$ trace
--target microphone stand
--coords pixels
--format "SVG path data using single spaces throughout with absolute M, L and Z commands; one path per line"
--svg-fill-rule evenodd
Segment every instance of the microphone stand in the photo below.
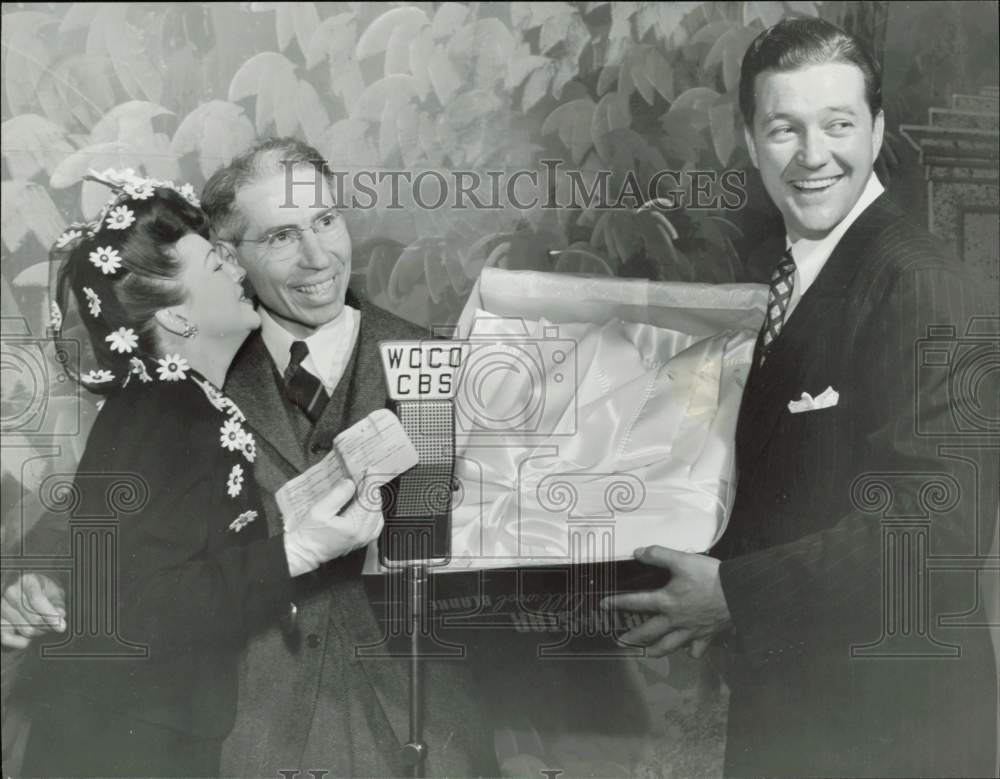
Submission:
M 409 742 L 403 746 L 404 759 L 411 768 L 413 777 L 420 779 L 424 774 L 424 762 L 426 755 L 426 745 L 423 740 L 422 684 L 420 654 L 420 634 L 429 596 L 427 588 L 428 567 L 427 563 L 417 563 L 408 567 L 407 571 L 409 592 L 410 622 L 411 633 L 410 637 L 409 720 Z

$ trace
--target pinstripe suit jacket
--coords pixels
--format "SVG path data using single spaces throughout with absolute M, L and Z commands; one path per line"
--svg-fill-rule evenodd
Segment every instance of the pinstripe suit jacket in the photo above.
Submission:
M 249 641 L 241 671 L 236 725 L 223 747 L 223 775 L 276 777 L 281 770 L 328 771 L 330 776 L 404 775 L 406 768 L 400 761 L 400 747 L 408 738 L 408 674 L 401 658 L 358 658 L 354 649 L 363 645 L 378 646 L 383 638 L 362 584 L 363 552 L 356 552 L 297 579 L 295 624 L 275 625 Z M 258 455 L 254 468 L 271 534 L 281 533 L 282 525 L 274 494 L 282 484 L 327 455 L 337 433 L 386 404 L 387 397 L 377 349 L 379 340 L 424 338 L 427 332 L 376 307 L 349 297 L 348 302 L 361 310 L 361 322 L 354 352 L 341 380 L 315 426 L 310 428 L 302 413 L 285 398 L 276 369 L 259 333 L 252 334 L 231 366 L 225 389 L 242 409 L 258 440 Z M 475 702 L 468 661 L 428 661 L 425 679 L 425 732 L 428 748 L 427 775 L 491 775 L 497 772 L 491 735 Z
M 773 344 L 766 363 L 749 375 L 737 430 L 738 492 L 727 533 L 714 552 L 723 560 L 719 573 L 735 627 L 722 640 L 732 695 L 726 759 L 727 775 L 860 776 L 993 775 L 997 724 L 996 670 L 988 630 L 956 624 L 981 622 L 975 572 L 926 569 L 949 559 L 957 569 L 986 554 L 996 525 L 997 441 L 960 428 L 962 412 L 974 409 L 970 382 L 955 381 L 958 358 L 924 359 L 929 326 L 946 354 L 982 309 L 974 284 L 927 233 L 909 224 L 883 194 L 851 226 Z M 791 415 L 786 404 L 806 391 L 815 396 L 830 385 L 841 394 L 837 407 Z M 766 278 L 785 247 L 783 234 L 750 258 L 760 278 Z

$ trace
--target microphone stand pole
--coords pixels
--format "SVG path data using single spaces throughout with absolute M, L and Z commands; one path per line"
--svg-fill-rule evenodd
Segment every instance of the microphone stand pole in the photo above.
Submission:
M 418 779 L 424 776 L 424 762 L 426 755 L 426 745 L 423 740 L 422 684 L 420 654 L 420 635 L 429 594 L 427 590 L 428 564 L 418 563 L 408 567 L 411 632 L 410 638 L 409 741 L 403 748 L 405 759 L 412 769 L 412 776 Z

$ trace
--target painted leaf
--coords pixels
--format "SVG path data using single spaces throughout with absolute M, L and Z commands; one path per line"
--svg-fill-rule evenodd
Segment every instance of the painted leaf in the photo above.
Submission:
M 230 83 L 227 100 L 234 102 L 259 93 L 262 79 L 271 71 L 294 71 L 294 65 L 281 54 L 274 52 L 261 52 L 248 59 L 235 73 Z
M 711 133 L 716 156 L 723 165 L 727 165 L 737 144 L 737 122 L 734 102 L 728 98 L 716 104 L 709 110 Z
M 505 81 L 505 86 L 509 91 L 519 87 L 531 73 L 550 62 L 548 58 L 518 51 L 518 55 L 511 59 L 508 65 Z
M 385 76 L 397 73 L 410 74 L 410 44 L 421 35 L 424 29 L 430 30 L 429 25 L 423 23 L 420 27 L 407 23 L 396 25 L 391 35 L 386 50 L 384 70 Z
M 3 242 L 12 251 L 19 247 L 27 233 L 33 234 L 42 246 L 48 249 L 65 229 L 66 223 L 45 187 L 29 181 L 15 181 L 3 181 Z
M 320 19 L 314 2 L 294 2 L 287 4 L 291 8 L 292 26 L 300 50 L 304 54 L 308 51 L 312 36 L 320 25 Z
M 549 16 L 542 25 L 539 37 L 539 50 L 545 54 L 561 43 L 567 44 L 568 49 L 572 45 L 578 55 L 582 48 L 579 44 L 581 26 L 586 36 L 584 46 L 590 37 L 585 24 L 575 10 L 571 9 L 572 13 L 565 13 Z
M 369 25 L 360 36 L 355 51 L 356 58 L 360 60 L 384 52 L 388 46 L 393 30 L 399 25 L 406 25 L 418 28 L 429 22 L 427 15 L 422 9 L 411 6 L 394 8 L 382 14 Z
M 395 305 L 402 303 L 417 285 L 425 282 L 425 276 L 426 268 L 423 249 L 418 243 L 405 248 L 394 265 L 387 289 L 390 301 Z
M 586 243 L 574 245 L 564 250 L 556 250 L 556 259 L 553 271 L 557 273 L 577 273 L 614 276 L 614 273 L 606 260 L 594 252 L 592 247 Z
M 2 139 L 2 154 L 6 161 L 11 175 L 14 179 L 28 180 L 41 170 L 51 173 L 63 159 L 74 151 L 74 147 L 66 140 L 65 134 L 61 127 L 42 117 L 35 114 L 24 114 L 12 118 L 3 123 L 0 132 Z
M 510 31 L 499 19 L 488 18 L 477 21 L 472 25 L 464 27 L 449 41 L 447 50 L 457 63 L 463 63 L 471 69 L 471 77 L 474 84 L 479 87 L 491 86 L 504 75 L 509 61 L 516 49 L 517 43 Z
M 124 90 L 135 100 L 148 100 L 156 103 L 160 102 L 162 91 L 162 77 L 149 55 L 149 51 L 137 29 L 126 20 L 128 7 L 124 4 L 109 4 L 103 7 L 89 29 L 102 29 L 104 34 L 105 51 Z
M 615 2 L 611 4 L 611 13 L 612 23 L 608 36 L 610 41 L 632 40 L 632 18 L 638 9 L 638 2 Z
M 743 5 L 743 23 L 748 26 L 758 19 L 765 28 L 769 28 L 784 18 L 785 10 L 782 2 L 769 2 L 765 0 L 751 0 Z
M 425 96 L 431 87 L 431 81 L 429 68 L 431 59 L 435 51 L 433 27 L 422 29 L 419 33 L 409 44 L 409 68 L 411 73 L 416 80 L 418 92 Z
M 90 2 L 78 2 L 72 4 L 60 22 L 59 33 L 61 35 L 71 30 L 86 27 L 91 24 L 96 17 L 100 9 L 98 4 Z
M 695 11 L 704 12 L 704 4 L 696 2 L 680 2 L 664 3 L 658 2 L 647 4 L 656 6 L 657 20 L 657 28 L 664 42 L 671 47 L 678 47 L 687 42 L 689 38 L 688 32 L 685 28 L 683 23 L 687 16 Z
M 720 99 L 720 94 L 714 90 L 706 87 L 693 87 L 684 92 L 675 99 L 666 115 L 688 110 L 707 115 L 708 111 Z
M 521 30 L 532 29 L 544 25 L 548 20 L 577 13 L 576 9 L 566 3 L 560 2 L 510 2 L 511 23 L 514 29 Z
M 171 111 L 157 104 L 146 101 L 130 101 L 114 107 L 103 116 L 91 130 L 90 140 L 91 144 L 103 143 L 113 141 L 121 141 L 139 146 L 153 135 L 152 118 L 165 115 L 174 115 Z
M 55 80 L 53 69 L 49 69 L 42 76 L 38 83 L 36 95 L 43 113 L 48 119 L 61 127 L 70 127 L 74 121 L 74 116 L 71 110 L 60 97 L 59 88 Z
M 431 26 L 431 31 L 434 38 L 440 38 L 452 35 L 462 26 L 469 14 L 469 8 L 463 4 L 452 2 L 445 2 L 440 5 L 434 16 Z
M 295 113 L 299 124 L 308 143 L 314 147 L 320 143 L 323 135 L 329 125 L 329 118 L 316 91 L 309 82 L 301 79 L 298 83 L 296 98 Z
M 442 105 L 446 105 L 462 85 L 462 80 L 453 65 L 446 50 L 439 46 L 434 52 L 428 64 L 428 73 L 437 98 Z
M 275 3 L 275 9 L 276 15 L 275 19 L 277 43 L 280 51 L 284 51 L 291 42 L 294 31 L 293 12 L 292 3 Z
M 256 135 L 253 126 L 240 106 L 225 101 L 215 100 L 201 105 L 185 117 L 177 129 L 171 142 L 171 152 L 179 157 L 192 152 L 198 152 L 200 170 L 206 178 L 221 165 L 227 164 L 233 157 L 250 147 Z
M 388 288 L 393 269 L 404 247 L 390 242 L 383 242 L 372 249 L 365 269 L 366 279 L 366 291 L 368 296 L 372 298 L 386 292 Z
M 599 75 L 597 87 L 597 92 L 598 96 L 602 96 L 613 86 L 617 85 L 619 73 L 621 69 L 621 65 L 605 65 L 602 69 Z
M 326 19 L 319 26 L 311 38 L 306 53 L 306 68 L 311 69 L 328 57 L 332 64 L 335 60 L 340 64 L 353 60 L 353 55 L 356 39 L 356 22 L 354 14 L 347 12 Z
M 607 134 L 616 129 L 629 127 L 631 123 L 631 115 L 627 97 L 615 91 L 606 94 L 598 104 L 594 112 L 591 123 L 591 136 L 598 154 L 605 160 L 610 159 L 612 152 L 606 141 Z
M 75 118 L 86 127 L 90 127 L 108 110 L 115 104 L 115 96 L 111 81 L 110 64 L 104 56 L 77 55 L 59 63 L 53 71 L 53 78 L 59 97 L 70 109 Z
M 351 113 L 351 119 L 367 119 L 373 121 L 381 121 L 387 102 L 391 100 L 413 98 L 418 100 L 419 94 L 416 88 L 416 80 L 412 76 L 400 74 L 394 74 L 378 80 L 366 88 Z
M 43 26 L 53 23 L 56 19 L 48 14 L 32 11 L 19 11 L 3 15 L 2 35 L 3 55 L 3 75 L 4 91 L 11 114 L 16 115 L 30 111 L 34 103 L 39 82 L 51 63 L 51 54 L 39 34 Z
M 556 72 L 556 64 L 550 61 L 543 66 L 533 71 L 528 78 L 523 92 L 521 110 L 527 112 L 545 98 Z
M 14 252 L 20 247 L 29 230 L 27 223 L 20 212 L 19 205 L 22 201 L 22 193 L 29 182 L 16 180 L 4 180 L 0 189 L 0 238 L 9 251 Z M 2 276 L 3 292 L 7 293 L 7 278 Z M 4 307 L 5 314 L 7 311 L 7 299 L 5 294 Z
M 574 164 L 580 164 L 593 141 L 591 128 L 596 106 L 589 98 L 574 100 L 559 106 L 549 114 L 542 127 L 542 135 L 548 135 L 555 131 L 564 145 L 570 152 Z
M 354 170 L 379 164 L 378 153 L 368 135 L 368 122 L 356 119 L 345 119 L 333 124 L 327 132 L 324 145 L 320 150 L 326 150 L 325 157 L 334 170 Z
M 298 80 L 295 75 L 295 66 L 283 55 L 273 52 L 262 52 L 248 59 L 234 75 L 229 87 L 228 100 L 234 102 L 254 94 L 257 96 L 255 111 L 255 128 L 260 135 L 271 122 L 275 123 L 277 132 L 281 135 L 290 134 L 297 124 L 296 104 L 298 91 Z

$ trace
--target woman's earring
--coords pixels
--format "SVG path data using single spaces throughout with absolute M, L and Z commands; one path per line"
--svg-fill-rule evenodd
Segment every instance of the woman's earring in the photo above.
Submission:
M 184 317 L 180 315 L 175 315 L 179 321 L 183 323 L 183 328 L 181 335 L 185 338 L 193 338 L 197 336 L 199 331 L 196 325 L 193 324 Z

